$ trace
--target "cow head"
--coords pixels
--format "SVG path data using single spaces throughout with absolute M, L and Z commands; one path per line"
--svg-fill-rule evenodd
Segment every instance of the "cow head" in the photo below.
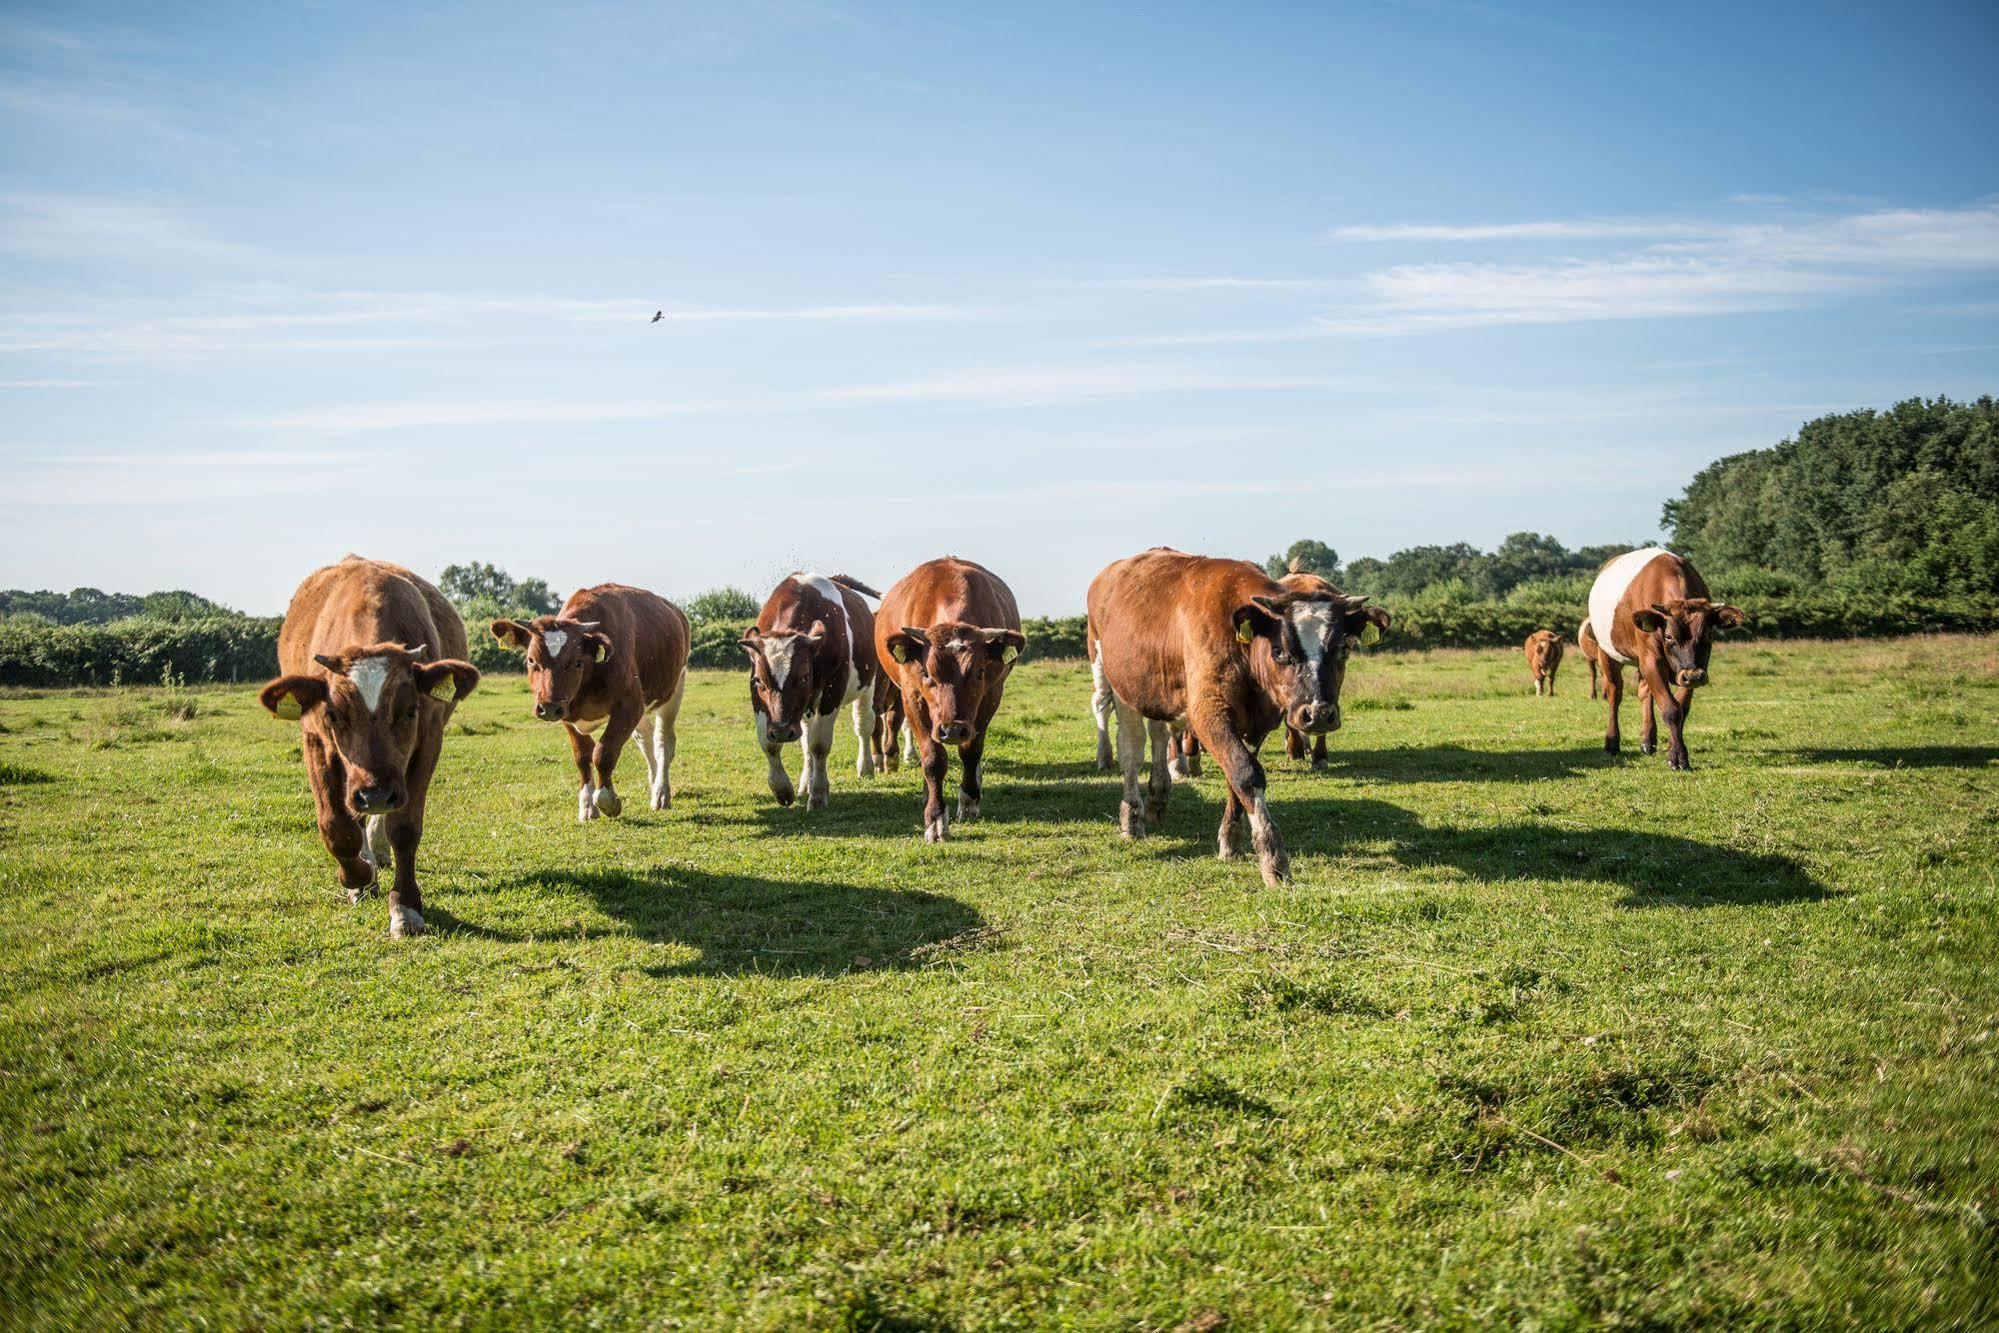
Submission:
M 938 744 L 963 744 L 973 738 L 975 728 L 989 696 L 999 690 L 1026 643 L 1023 633 L 1012 629 L 979 627 L 960 622 L 943 622 L 924 629 L 906 626 L 887 639 L 890 656 L 905 667 L 904 684 L 913 683 L 931 723 L 932 737 Z M 904 698 L 914 717 L 914 702 Z
M 346 773 L 346 791 L 336 794 L 356 817 L 383 814 L 402 808 L 408 801 L 407 768 L 420 739 L 424 709 L 469 695 L 481 678 L 478 669 L 464 660 L 423 661 L 425 645 L 411 649 L 395 643 L 348 647 L 339 653 L 314 656 L 327 675 L 287 675 L 272 681 L 260 693 L 261 704 L 276 716 L 317 725 L 338 754 Z
M 1526 650 L 1531 666 L 1537 671 L 1544 671 L 1560 661 L 1564 647 L 1564 641 L 1551 631 L 1539 630 L 1527 639 Z
M 750 660 L 752 698 L 767 720 L 767 736 L 772 742 L 787 743 L 798 740 L 824 683 L 814 678 L 813 660 L 829 631 L 823 620 L 815 620 L 808 632 L 766 633 L 752 625 L 740 642 Z
M 1707 683 L 1707 667 L 1714 637 L 1720 631 L 1737 628 L 1746 622 L 1746 613 L 1731 604 L 1712 602 L 1706 598 L 1692 598 L 1652 604 L 1635 612 L 1632 619 L 1639 632 L 1648 637 L 1669 683 L 1690 689 Z
M 597 629 L 599 622 L 586 622 L 543 616 L 532 621 L 494 620 L 490 629 L 497 641 L 525 652 L 534 715 L 541 720 L 560 721 L 569 715 L 576 699 L 596 666 L 612 658 L 612 641 Z
M 1347 659 L 1355 644 L 1372 645 L 1391 622 L 1386 610 L 1366 606 L 1367 596 L 1291 591 L 1272 596 L 1254 596 L 1231 612 L 1233 639 L 1246 650 L 1252 673 L 1273 704 L 1282 709 L 1287 725 L 1307 734 L 1323 734 L 1341 726 L 1339 698 Z

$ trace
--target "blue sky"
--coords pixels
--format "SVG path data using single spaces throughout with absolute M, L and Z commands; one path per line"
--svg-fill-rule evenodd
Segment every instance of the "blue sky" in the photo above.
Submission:
M 679 596 L 730 581 L 760 593 L 794 567 L 844 570 L 880 585 L 947 550 L 985 561 L 1010 581 L 1029 614 L 1073 612 L 1102 563 L 1153 543 L 1256 558 L 1310 535 L 1351 556 L 1533 528 L 1575 544 L 1652 538 L 1661 502 L 1713 457 L 1774 442 L 1817 413 L 1999 386 L 1999 5 L 1631 6 L 1422 2 L 1203 6 L 901 6 L 771 0 L 767 3 L 561 6 L 9 5 L 0 19 L 0 452 L 4 586 L 188 587 L 251 610 L 277 611 L 305 571 L 352 548 L 434 572 L 453 559 L 489 559 L 565 588 L 616 578 Z

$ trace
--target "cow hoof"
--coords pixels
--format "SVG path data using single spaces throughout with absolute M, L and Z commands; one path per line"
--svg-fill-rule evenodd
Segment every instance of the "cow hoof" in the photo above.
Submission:
M 1135 840 L 1143 837 L 1145 832 L 1139 806 L 1129 801 L 1120 803 L 1119 820 L 1121 834 L 1125 839 Z
M 807 813 L 826 809 L 828 804 L 828 796 L 824 793 L 815 792 L 809 796 L 805 807 Z
M 960 823 L 968 823 L 977 822 L 981 816 L 981 802 L 976 799 L 968 801 L 961 796 L 957 805 L 956 821 Z
M 650 804 L 653 811 L 666 811 L 671 809 L 672 803 L 670 791 L 666 790 L 652 792 Z
M 424 920 L 420 913 L 412 909 L 404 908 L 396 908 L 391 911 L 389 926 L 389 936 L 393 938 L 421 935 L 425 928 Z
M 611 787 L 599 787 L 593 794 L 592 802 L 597 811 L 605 816 L 615 818 L 622 814 L 622 801 Z
M 1614 755 L 1620 754 L 1620 744 L 1618 740 L 1614 739 L 1606 739 L 1603 746 L 1605 754 Z
M 1691 771 L 1690 758 L 1686 753 L 1669 755 L 1669 769 L 1676 771 Z
M 1176 759 L 1168 763 L 1168 776 L 1177 781 L 1190 779 L 1193 775 L 1185 760 Z
M 924 834 L 925 841 L 931 843 L 941 843 L 947 841 L 948 833 L 948 827 L 945 818 L 941 815 L 926 827 Z
M 1642 755 L 1649 756 L 1653 755 L 1657 752 L 1657 747 L 1655 743 L 1641 742 L 1640 750 Z
M 1292 882 L 1292 878 L 1288 856 L 1280 855 L 1272 857 L 1264 857 L 1259 859 L 1259 868 L 1264 884 L 1269 887 L 1277 887 Z
M 1148 798 L 1143 811 L 1144 822 L 1148 826 L 1156 827 L 1162 823 L 1166 808 L 1166 802 L 1162 799 Z

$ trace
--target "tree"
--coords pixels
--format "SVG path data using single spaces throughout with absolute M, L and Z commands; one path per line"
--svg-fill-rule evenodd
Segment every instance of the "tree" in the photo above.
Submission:
M 541 578 L 516 580 L 496 565 L 475 561 L 465 565 L 447 565 L 440 576 L 439 585 L 445 596 L 462 609 L 475 603 L 485 607 L 497 607 L 510 614 L 531 616 L 552 615 L 559 609 L 561 601 Z
M 690 621 L 697 623 L 736 623 L 755 620 L 761 608 L 760 603 L 748 593 L 733 587 L 724 587 L 704 592 L 689 600 L 685 609 Z
M 1282 556 L 1274 555 L 1265 560 L 1265 568 L 1272 578 L 1280 578 L 1294 570 L 1316 574 L 1336 584 L 1340 582 L 1341 570 L 1337 552 L 1327 544 L 1313 539 L 1302 539 L 1292 543 Z

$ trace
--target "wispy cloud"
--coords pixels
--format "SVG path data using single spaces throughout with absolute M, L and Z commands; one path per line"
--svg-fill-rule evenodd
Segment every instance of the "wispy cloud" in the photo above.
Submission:
M 1472 242 L 1496 240 L 1581 240 L 1655 238 L 1709 235 L 1712 229 L 1685 222 L 1657 220 L 1546 220 L 1521 222 L 1459 225 L 1412 224 L 1352 225 L 1335 228 L 1326 235 L 1328 240 L 1339 242 L 1375 243 L 1380 242 Z

